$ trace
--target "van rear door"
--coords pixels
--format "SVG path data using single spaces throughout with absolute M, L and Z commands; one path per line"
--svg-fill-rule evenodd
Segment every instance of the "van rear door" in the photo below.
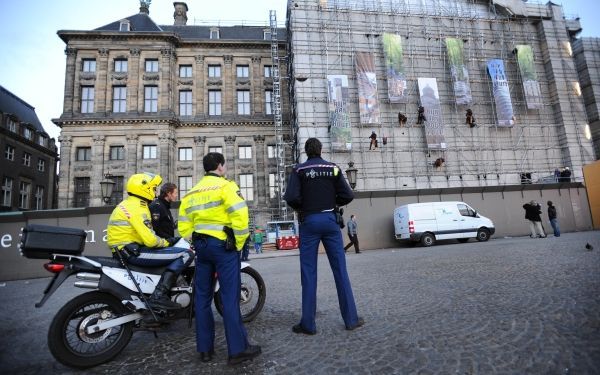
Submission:
M 408 213 L 408 209 L 407 205 L 397 207 L 394 211 L 394 219 L 395 239 L 408 239 L 409 237 Z

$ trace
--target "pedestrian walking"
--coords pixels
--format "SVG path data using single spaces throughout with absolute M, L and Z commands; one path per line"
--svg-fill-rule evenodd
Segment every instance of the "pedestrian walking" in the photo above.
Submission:
M 214 353 L 215 327 L 212 306 L 214 294 L 214 278 L 216 273 L 220 286 L 219 291 L 223 305 L 223 318 L 228 351 L 228 364 L 235 364 L 252 359 L 261 353 L 261 346 L 249 344 L 240 311 L 241 274 L 240 269 L 240 253 L 249 234 L 249 218 L 247 205 L 235 183 L 224 178 L 226 171 L 224 156 L 219 153 L 208 153 L 203 159 L 203 166 L 206 173 L 199 183 L 190 190 L 180 202 L 178 229 L 182 236 L 192 238 L 196 255 L 194 284 L 195 300 L 196 348 L 200 355 L 200 361 L 210 362 Z
M 548 207 L 547 211 L 548 213 L 549 220 L 554 232 L 554 236 L 556 237 L 560 237 L 560 229 L 557 218 L 557 214 L 556 207 L 554 206 L 552 201 L 548 201 L 547 203 Z
M 256 230 L 254 234 L 254 239 L 253 237 L 254 245 L 254 246 L 256 254 L 262 253 L 263 252 L 262 249 L 263 235 L 262 231 L 258 230 Z
M 350 244 L 349 242 L 344 248 L 344 252 L 346 252 L 349 247 L 353 245 L 354 245 L 355 253 L 361 253 L 359 248 L 359 244 L 357 234 L 357 229 L 356 216 L 352 214 L 349 221 L 348 222 L 347 226 L 348 236 L 350 240 Z
M 525 217 L 529 222 L 531 233 L 531 238 L 546 238 L 541 222 L 541 205 L 533 200 L 532 201 L 523 205 L 523 207 L 525 210 Z
M 336 205 L 342 206 L 352 202 L 354 195 L 338 166 L 321 158 L 322 143 L 316 138 L 309 138 L 305 144 L 305 151 L 309 160 L 296 166 L 290 175 L 284 199 L 294 209 L 300 213 L 300 259 L 302 294 L 302 316 L 300 322 L 292 327 L 293 333 L 313 335 L 317 332 L 315 319 L 316 311 L 317 268 L 318 248 L 321 241 L 323 243 L 334 278 L 342 317 L 347 330 L 353 330 L 365 324 L 364 320 L 358 316 L 346 265 L 346 260 L 343 250 L 343 240 L 335 210 Z

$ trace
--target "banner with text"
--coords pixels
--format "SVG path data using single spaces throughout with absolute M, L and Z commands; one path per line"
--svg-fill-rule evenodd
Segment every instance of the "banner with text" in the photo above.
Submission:
M 377 84 L 375 68 L 373 56 L 371 53 L 363 52 L 357 52 L 355 57 L 357 81 L 358 86 L 359 104 L 360 120 L 361 124 L 378 124 L 380 121 L 380 111 L 377 94 Z
M 542 106 L 542 98 L 541 91 L 535 68 L 532 46 L 528 45 L 516 45 L 517 55 L 517 59 L 521 74 L 526 101 L 528 109 L 540 109 Z
M 508 83 L 505 73 L 503 60 L 499 59 L 488 60 L 487 64 L 488 72 L 492 81 L 493 87 L 493 94 L 496 106 L 496 113 L 498 122 L 498 126 L 507 127 L 512 127 L 514 124 L 514 119 L 513 110 Z
M 430 149 L 445 149 L 447 148 L 444 135 L 444 126 L 442 120 L 441 107 L 439 99 L 439 93 L 436 80 L 435 78 L 418 78 L 419 93 L 421 106 L 423 106 L 425 110 L 425 131 L 427 146 Z
M 391 103 L 403 103 L 407 102 L 407 84 L 406 77 L 404 72 L 402 38 L 397 34 L 384 33 L 383 38 L 384 58 L 385 58 L 388 93 L 389 99 Z
M 348 88 L 348 79 L 347 75 L 327 75 L 328 85 L 328 106 L 330 133 L 331 142 L 333 151 L 350 151 L 352 144 L 350 118 L 348 108 L 349 95 Z
M 463 40 L 454 38 L 446 38 L 446 44 L 454 91 L 456 104 L 463 105 L 471 103 L 472 99 L 471 91 L 469 81 L 469 74 L 464 59 L 464 49 Z

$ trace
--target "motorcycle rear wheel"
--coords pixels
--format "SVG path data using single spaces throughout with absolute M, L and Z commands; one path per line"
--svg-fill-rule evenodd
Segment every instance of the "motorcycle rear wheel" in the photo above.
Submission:
M 130 322 L 95 333 L 90 334 L 86 332 L 85 328 L 97 323 L 101 319 L 114 318 L 131 312 L 126 309 L 118 299 L 106 293 L 94 291 L 77 296 L 60 309 L 52 321 L 48 334 L 48 345 L 53 356 L 61 363 L 70 367 L 82 369 L 93 367 L 109 361 L 119 354 L 129 342 L 132 336 L 134 322 Z
M 243 322 L 250 322 L 256 318 L 263 308 L 266 298 L 266 289 L 264 281 L 259 273 L 251 267 L 247 267 L 242 269 L 241 270 L 241 281 L 240 310 Z M 218 312 L 222 317 L 223 313 L 223 306 L 220 293 L 216 292 L 214 296 L 214 303 Z

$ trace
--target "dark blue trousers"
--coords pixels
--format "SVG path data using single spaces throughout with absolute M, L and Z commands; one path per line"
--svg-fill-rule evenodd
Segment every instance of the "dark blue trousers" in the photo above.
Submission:
M 188 249 L 174 247 L 158 248 L 139 247 L 140 256 L 134 257 L 130 257 L 127 262 L 134 265 L 143 267 L 146 266 L 168 266 L 167 269 L 178 275 L 187 267 L 190 265 L 193 260 L 194 252 Z
M 309 331 L 316 332 L 316 326 L 315 320 L 316 310 L 317 272 L 318 247 L 322 240 L 335 281 L 341 315 L 347 328 L 356 326 L 358 320 L 357 311 L 346 266 L 346 260 L 343 248 L 343 240 L 339 225 L 335 222 L 335 214 L 331 212 L 309 214 L 300 225 L 300 257 L 302 292 L 302 312 L 301 325 Z
M 248 346 L 247 333 L 243 324 L 239 306 L 241 287 L 240 256 L 238 251 L 225 251 L 225 242 L 212 237 L 207 237 L 194 240 L 194 248 L 196 252 L 196 267 L 194 287 L 195 297 L 196 340 L 198 352 L 208 352 L 214 349 L 215 330 L 212 304 L 214 293 L 214 277 L 216 271 L 220 286 L 219 292 L 223 303 L 223 318 L 229 356 L 235 355 L 245 350 Z

